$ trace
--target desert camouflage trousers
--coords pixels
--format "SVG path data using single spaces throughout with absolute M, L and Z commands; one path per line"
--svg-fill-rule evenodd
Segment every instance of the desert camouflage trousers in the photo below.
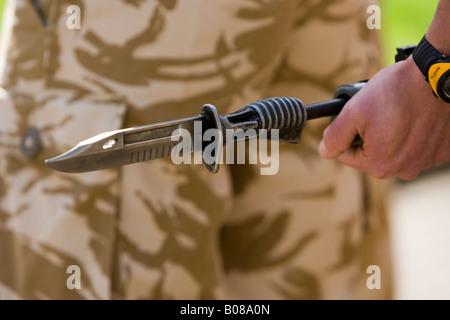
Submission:
M 6 24 L 2 36 L 3 70 L 0 101 L 0 299 L 391 299 L 391 269 L 386 197 L 388 186 L 338 162 L 321 159 L 317 150 L 327 119 L 309 121 L 299 145 L 280 144 L 279 172 L 274 175 L 261 175 L 259 164 L 223 164 L 217 174 L 211 174 L 201 165 L 175 164 L 168 158 L 111 169 L 79 174 L 65 174 L 46 168 L 44 160 L 66 151 L 82 140 L 105 131 L 198 115 L 203 104 L 212 103 L 221 114 L 236 110 L 258 99 L 273 96 L 294 96 L 307 104 L 332 98 L 334 90 L 342 84 L 368 78 L 378 70 L 380 59 L 376 31 L 366 28 L 367 7 L 374 2 L 363 0 L 27 0 L 7 0 Z M 381 290 L 369 290 L 366 285 L 369 265 L 378 265 L 381 271 Z M 76 266 L 80 276 L 80 289 L 68 286 L 72 266 Z M 69 28 L 68 21 L 74 17 L 73 5 L 79 8 L 80 28 Z

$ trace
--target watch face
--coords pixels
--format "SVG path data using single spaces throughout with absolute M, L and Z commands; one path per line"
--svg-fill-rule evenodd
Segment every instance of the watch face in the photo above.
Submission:
M 443 88 L 443 93 L 444 93 L 446 97 L 450 99 L 450 76 L 446 78 L 443 84 L 442 90 Z
M 438 81 L 436 89 L 436 93 L 439 97 L 442 100 L 448 103 L 450 103 L 450 64 L 449 64 L 446 71 L 442 74 Z

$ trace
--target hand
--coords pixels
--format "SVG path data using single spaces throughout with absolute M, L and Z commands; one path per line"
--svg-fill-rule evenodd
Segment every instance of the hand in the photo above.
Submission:
M 410 56 L 406 61 L 396 63 L 381 70 L 351 99 L 347 103 L 339 115 L 324 131 L 324 136 L 319 148 L 320 155 L 325 158 L 336 158 L 345 164 L 364 171 L 377 178 L 383 179 L 392 177 L 396 175 L 402 179 L 407 180 L 413 179 L 423 170 L 434 166 L 441 162 L 450 161 L 450 105 L 433 96 L 430 85 L 424 81 L 424 77 Z M 357 133 L 364 141 L 362 147 L 356 148 L 350 146 Z

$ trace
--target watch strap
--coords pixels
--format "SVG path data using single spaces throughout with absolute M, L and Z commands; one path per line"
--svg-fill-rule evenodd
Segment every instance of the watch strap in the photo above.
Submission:
M 412 54 L 413 55 L 413 59 L 418 67 L 422 73 L 428 81 L 428 71 L 432 65 L 438 61 L 443 57 L 441 53 L 434 48 L 428 41 L 425 35 L 415 49 Z

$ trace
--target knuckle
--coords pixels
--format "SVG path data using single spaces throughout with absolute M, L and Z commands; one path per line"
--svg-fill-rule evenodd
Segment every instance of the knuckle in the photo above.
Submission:
M 388 174 L 380 171 L 377 171 L 370 174 L 377 179 L 386 179 L 390 177 Z
M 395 171 L 390 168 L 383 166 L 377 166 L 373 168 L 369 171 L 369 172 L 372 176 L 378 179 L 388 179 L 394 176 L 395 175 Z
M 423 161 L 423 159 L 417 159 L 414 161 L 407 161 L 407 159 L 406 158 L 403 164 L 399 169 L 397 173 L 397 175 L 400 179 L 408 181 L 411 180 L 415 179 L 421 172 L 424 167 L 426 167 L 426 161 Z
M 397 176 L 401 179 L 407 181 L 413 180 L 414 179 L 419 175 L 420 171 L 416 170 L 405 170 L 397 173 Z

